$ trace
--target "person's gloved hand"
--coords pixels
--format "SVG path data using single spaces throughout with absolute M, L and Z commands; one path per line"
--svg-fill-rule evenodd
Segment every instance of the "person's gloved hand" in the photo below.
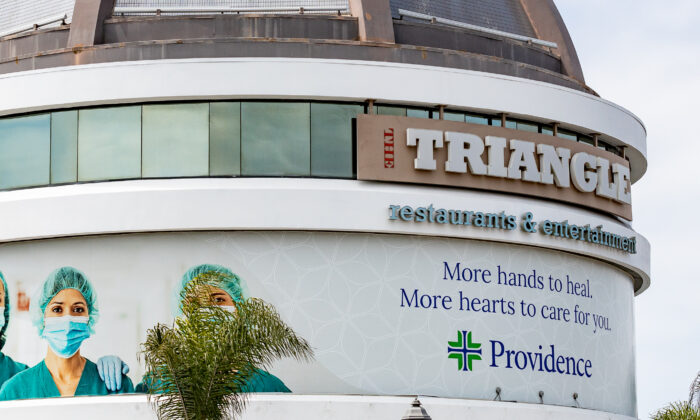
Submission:
M 108 390 L 113 392 L 121 389 L 122 383 L 122 374 L 127 374 L 130 370 L 129 366 L 116 356 L 103 356 L 98 360 L 97 365 L 99 375 L 105 384 Z

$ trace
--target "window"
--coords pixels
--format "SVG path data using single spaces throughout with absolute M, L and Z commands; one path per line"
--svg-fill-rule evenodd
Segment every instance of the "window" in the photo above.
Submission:
M 574 141 L 577 141 L 577 134 L 566 130 L 558 129 L 557 133 L 557 137 L 558 137 Z
M 376 106 L 376 113 L 379 115 L 405 116 L 407 116 L 407 112 L 406 108 L 402 107 L 390 106 Z
M 209 103 L 191 103 L 187 104 L 143 105 L 143 177 L 207 176 L 209 172 Z
M 489 125 L 489 120 L 487 117 L 471 114 L 467 114 L 465 119 L 467 123 L 486 125 Z
M 541 133 L 544 134 L 549 135 L 553 135 L 554 131 L 552 126 L 544 125 L 542 125 L 541 128 Z
M 51 183 L 54 184 L 77 182 L 77 163 L 78 155 L 77 151 L 78 133 L 78 111 L 66 111 L 62 112 L 56 112 L 51 114 Z
M 310 176 L 310 103 L 272 102 L 243 102 L 241 106 L 241 152 L 242 174 L 250 176 Z
M 214 102 L 210 104 L 210 120 L 209 124 L 210 130 L 209 174 L 213 176 L 239 176 L 241 172 L 240 168 L 241 138 L 241 131 L 240 112 L 241 106 L 240 102 Z
M 533 123 L 526 123 L 521 121 L 517 121 L 516 124 L 516 129 L 518 130 L 537 133 L 539 132 L 539 127 L 537 124 Z
M 77 182 L 129 179 L 222 176 L 308 176 L 342 178 L 356 178 L 354 130 L 353 119 L 366 111 L 366 104 L 344 103 L 258 101 L 222 101 L 113 106 L 61 111 L 17 117 L 0 118 L 0 190 Z M 443 116 L 444 120 L 501 127 L 502 115 L 445 110 Z M 436 119 L 440 113 L 433 108 L 404 107 L 385 104 L 375 107 L 377 114 Z M 508 117 L 506 127 L 518 130 L 553 135 L 554 125 Z M 558 128 L 557 137 L 594 145 L 592 136 Z M 625 149 L 600 139 L 597 144 L 600 149 L 621 156 Z
M 579 135 L 578 137 L 578 141 L 582 143 L 584 143 L 593 146 L 595 145 L 593 138 L 586 136 Z M 573 136 L 573 134 L 570 135 Z
M 78 181 L 85 181 L 126 179 L 141 177 L 141 106 L 129 106 L 125 107 L 113 107 L 79 110 L 78 135 Z
M 315 176 L 351 178 L 354 174 L 353 157 L 352 119 L 363 112 L 363 105 L 357 105 L 311 103 L 311 173 Z
M 45 185 L 49 184 L 50 146 L 50 114 L 41 114 L 31 116 L 0 119 L 0 188 L 6 189 L 32 186 Z
M 430 111 L 421 109 L 410 108 L 406 110 L 406 117 L 422 118 L 429 119 L 430 117 Z
M 444 120 L 452 121 L 465 122 L 465 114 L 456 112 L 444 112 L 443 117 L 444 115 Z

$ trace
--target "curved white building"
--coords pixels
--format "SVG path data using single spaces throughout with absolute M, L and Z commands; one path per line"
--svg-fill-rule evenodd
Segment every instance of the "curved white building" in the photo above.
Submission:
M 38 362 L 44 351 L 18 301 L 54 269 L 68 264 L 84 270 L 99 291 L 102 319 L 85 347 L 87 355 L 118 354 L 130 364 L 135 384 L 144 372 L 135 357 L 149 327 L 172 320 L 172 293 L 179 278 L 191 266 L 209 261 L 229 267 L 244 280 L 247 294 L 272 302 L 286 321 L 315 348 L 315 361 L 307 364 L 284 360 L 271 369 L 294 393 L 254 395 L 245 418 L 401 418 L 416 395 L 433 419 L 456 418 L 466 412 L 476 418 L 636 418 L 634 297 L 649 286 L 650 243 L 633 229 L 633 185 L 647 171 L 646 130 L 633 113 L 598 96 L 585 82 L 573 43 L 552 0 L 531 0 L 272 0 L 268 1 L 56 0 L 0 4 L 0 268 L 7 278 L 13 310 L 5 353 L 24 363 Z M 42 416 L 46 413 L 119 413 L 142 419 L 154 416 L 143 396 L 0 402 L 0 416 Z

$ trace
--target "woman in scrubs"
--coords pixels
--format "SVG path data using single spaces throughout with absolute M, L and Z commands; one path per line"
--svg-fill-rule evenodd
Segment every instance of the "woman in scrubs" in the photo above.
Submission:
M 209 276 L 217 280 L 215 284 L 209 285 L 209 294 L 211 299 L 216 305 L 232 312 L 236 312 L 236 304 L 244 300 L 242 291 L 240 278 L 229 269 L 220 265 L 208 264 L 202 264 L 191 268 L 183 275 L 177 295 L 179 298 L 188 283 L 202 276 Z M 289 388 L 277 377 L 263 370 L 258 369 L 255 374 L 249 381 L 242 391 L 245 392 L 291 392 Z M 136 388 L 136 392 L 147 392 L 148 388 L 147 384 L 150 378 L 146 375 L 142 383 L 138 384 Z
M 8 290 L 6 281 L 1 271 L 0 274 L 0 388 L 9 379 L 18 373 L 28 368 L 27 365 L 16 362 L 8 356 L 4 355 L 1 351 L 6 341 L 6 333 L 9 322 L 10 307 Z
M 0 388 L 0 400 L 6 400 L 86 395 L 102 395 L 133 392 L 133 384 L 125 374 L 120 375 L 123 386 L 117 391 L 110 391 L 99 375 L 97 365 L 80 355 L 80 346 L 93 332 L 93 327 L 98 317 L 96 295 L 92 286 L 84 274 L 73 267 L 63 267 L 51 273 L 44 283 L 37 297 L 31 300 L 30 312 L 42 338 L 46 339 L 49 344 L 45 359 L 37 365 L 16 374 Z

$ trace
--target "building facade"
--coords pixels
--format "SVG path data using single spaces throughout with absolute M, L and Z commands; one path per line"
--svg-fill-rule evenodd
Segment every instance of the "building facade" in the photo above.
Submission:
M 206 262 L 228 266 L 243 279 L 246 295 L 265 299 L 315 348 L 314 362 L 281 361 L 271 369 L 293 391 L 291 395 L 256 395 L 248 414 L 256 419 L 287 415 L 381 418 L 400 417 L 417 395 L 435 420 L 467 411 L 483 417 L 636 418 L 634 297 L 649 287 L 649 242 L 633 229 L 632 189 L 646 171 L 646 133 L 643 123 L 629 111 L 600 97 L 587 85 L 568 31 L 552 1 L 288 0 L 252 1 L 81 0 L 0 3 L 0 269 L 6 276 L 14 309 L 5 352 L 26 363 L 36 363 L 45 353 L 17 299 L 30 293 L 55 267 L 78 266 L 93 280 L 100 296 L 102 318 L 86 347 L 88 354 L 118 354 L 131 365 L 134 383 L 144 374 L 136 356 L 147 329 L 158 322 L 172 322 L 174 285 L 189 267 Z M 106 404 L 145 419 L 151 414 L 143 397 L 66 401 L 57 406 L 27 402 L 0 403 L 0 412 L 41 414 L 47 410 L 103 410 Z

